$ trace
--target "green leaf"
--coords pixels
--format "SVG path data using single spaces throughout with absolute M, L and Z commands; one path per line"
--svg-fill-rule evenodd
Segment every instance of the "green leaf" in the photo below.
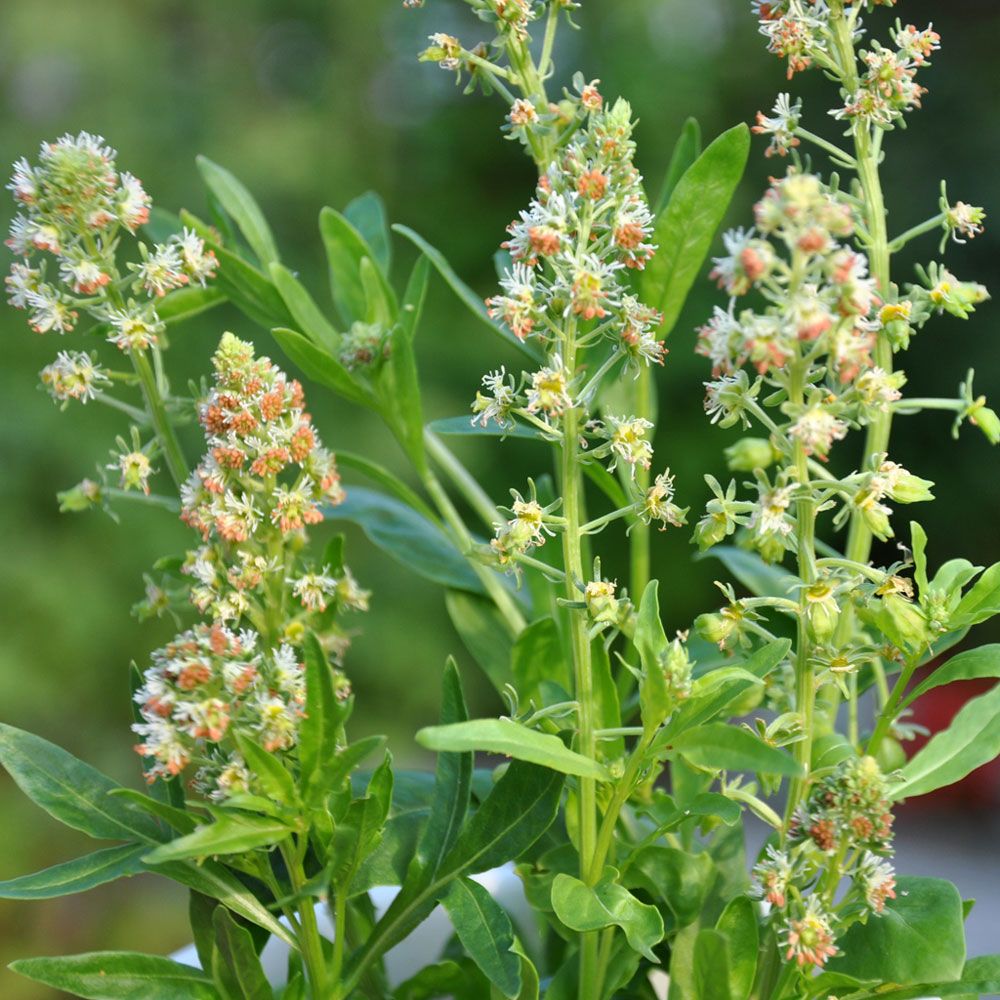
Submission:
M 426 470 L 426 460 L 424 455 L 422 405 L 416 362 L 412 343 L 402 326 L 396 325 L 390 336 L 391 351 L 387 364 L 381 369 L 380 388 L 384 414 L 390 427 L 418 471 Z
M 928 691 L 953 682 L 963 680 L 1000 677 L 1000 644 L 991 644 L 962 652 L 952 657 L 914 688 L 901 702 L 900 709 L 905 708 Z
M 540 705 L 540 685 L 546 681 L 555 682 L 568 691 L 571 687 L 570 670 L 556 623 L 552 617 L 547 616 L 529 624 L 516 638 L 510 657 L 514 685 L 518 692 L 523 707 L 533 700 Z
M 732 975 L 728 942 L 725 935 L 710 927 L 699 930 L 694 942 L 693 964 L 694 995 L 699 1000 L 735 1000 L 730 991 L 730 983 Z
M 617 882 L 618 872 L 612 868 L 607 868 L 601 880 L 593 887 L 570 875 L 559 873 L 554 880 L 552 887 L 552 906 L 559 920 L 572 930 L 583 933 L 599 930 L 611 926 L 618 926 L 624 931 L 630 946 L 652 962 L 659 962 L 652 948 L 664 938 L 664 927 L 662 917 L 656 907 L 643 903 Z
M 661 664 L 661 657 L 666 655 L 668 643 L 660 617 L 658 599 L 658 581 L 654 579 L 647 584 L 640 602 L 633 641 L 641 660 L 643 673 L 640 689 L 640 701 L 643 726 L 648 735 L 660 726 L 672 709 L 673 705 Z
M 896 900 L 889 900 L 881 916 L 853 925 L 838 942 L 839 954 L 827 962 L 827 968 L 833 972 L 843 972 L 863 980 L 873 980 L 884 985 L 895 984 L 902 985 L 957 980 L 962 976 L 965 959 L 965 943 L 961 897 L 954 885 L 942 879 L 919 877 L 899 877 L 896 884 Z
M 429 1000 L 433 998 L 449 997 L 455 1000 L 482 1000 L 483 992 L 489 985 L 468 959 L 462 959 L 461 962 L 448 959 L 427 966 L 398 986 L 393 993 L 393 1000 Z
M 195 286 L 178 289 L 173 291 L 157 302 L 156 311 L 160 319 L 169 327 L 181 323 L 223 303 L 227 298 L 224 291 L 214 286 L 202 287 Z
M 910 759 L 901 771 L 903 782 L 892 787 L 892 794 L 895 799 L 916 797 L 953 784 L 1000 754 L 1000 684 L 984 694 L 967 702 L 954 717 L 948 728 L 935 734 L 927 744 Z
M 268 278 L 259 270 L 240 256 L 217 242 L 217 234 L 201 220 L 187 212 L 181 212 L 181 218 L 185 225 L 195 230 L 205 241 L 206 245 L 215 253 L 220 265 L 215 281 L 217 287 L 223 290 L 231 302 L 247 315 L 252 321 L 268 329 L 275 326 L 290 326 L 293 320 L 281 296 Z
M 492 898 L 485 888 L 472 880 L 463 878 L 452 882 L 447 892 L 441 896 L 441 902 L 448 913 L 460 942 L 488 979 L 508 998 L 518 998 L 522 987 L 521 960 L 512 950 L 514 943 L 513 929 L 509 916 Z
M 407 283 L 401 307 L 400 324 L 409 340 L 413 340 L 420 323 L 429 282 L 430 262 L 426 256 L 420 255 L 414 265 Z
M 348 401 L 377 411 L 380 405 L 371 390 L 354 378 L 337 359 L 312 343 L 296 331 L 280 327 L 271 329 L 272 335 L 286 356 L 311 380 L 330 389 Z
M 243 733 L 236 733 L 236 739 L 240 752 L 248 767 L 267 794 L 278 802 L 287 805 L 293 805 L 299 800 L 293 777 L 274 754 L 270 753 Z
M 188 861 L 170 863 L 153 867 L 151 870 L 170 878 L 188 888 L 217 900 L 229 909 L 290 945 L 295 946 L 295 941 L 289 930 L 273 916 L 248 888 L 241 883 L 231 871 L 215 861 L 204 860 L 197 863 Z
M 406 878 L 420 838 L 425 827 L 429 821 L 429 810 L 425 808 L 407 810 L 389 818 L 384 826 L 380 842 L 361 864 L 354 876 L 349 889 L 349 896 L 353 897 L 379 886 L 401 886 Z
M 525 727 L 509 718 L 472 720 L 444 726 L 426 727 L 416 733 L 417 742 L 428 749 L 453 752 L 478 751 L 502 754 L 564 773 L 606 781 L 611 779 L 603 765 L 570 749 L 556 736 Z
M 470 416 L 457 416 L 434 420 L 428 426 L 431 431 L 446 436 L 460 436 L 514 438 L 538 440 L 544 440 L 540 432 L 528 426 L 519 423 L 503 428 L 491 420 L 485 427 L 478 423 L 474 424 Z
M 148 794 L 129 788 L 115 788 L 109 794 L 113 797 L 119 797 L 127 799 L 141 809 L 162 820 L 169 826 L 181 833 L 191 832 L 197 824 L 196 818 L 186 810 L 155 798 Z M 182 795 L 179 800 L 184 802 Z
M 430 261 L 455 294 L 467 307 L 474 316 L 513 346 L 536 362 L 542 360 L 540 354 L 530 345 L 520 340 L 509 330 L 490 319 L 482 299 L 461 280 L 447 261 L 444 255 L 413 230 L 405 226 L 397 224 L 392 226 L 393 230 L 412 242 Z
M 330 355 L 334 354 L 339 346 L 340 336 L 326 318 L 307 289 L 289 269 L 278 263 L 271 263 L 269 272 L 273 283 L 282 298 L 298 328 L 304 334 L 318 347 Z
M 918 592 L 922 594 L 926 593 L 928 586 L 926 551 L 927 541 L 927 534 L 919 523 L 911 521 L 910 526 L 914 565 L 914 578 L 918 586 Z
M 868 996 L 877 996 L 880 1000 L 917 1000 L 917 998 L 936 997 L 990 996 L 1000 993 L 1000 955 L 988 955 L 970 959 L 966 962 L 960 980 L 926 984 L 900 989 L 880 989 Z
M 108 794 L 122 786 L 57 746 L 37 736 L 4 724 L 0 724 L 0 762 L 23 792 L 36 804 L 62 823 L 98 839 L 158 841 L 164 840 L 164 831 L 152 817 L 128 801 Z
M 219 996 L 212 984 L 202 971 L 162 957 L 132 952 L 97 952 L 61 957 L 21 959 L 10 964 L 10 968 L 19 974 L 49 987 L 91 1000 L 217 1000 Z
M 463 590 L 449 590 L 445 597 L 446 608 L 455 628 L 472 657 L 487 676 L 498 692 L 502 692 L 506 686 L 517 682 L 512 667 L 512 643 L 508 626 L 492 600 Z
M 426 579 L 445 586 L 483 594 L 484 587 L 466 560 L 439 526 L 396 499 L 361 487 L 353 487 L 343 502 L 327 511 L 327 518 L 335 520 L 345 520 L 358 524 L 371 542 L 398 561 Z
M 711 723 L 687 731 L 674 738 L 669 748 L 681 754 L 696 766 L 722 770 L 743 770 L 782 775 L 799 776 L 802 770 L 790 755 L 765 743 L 755 735 L 747 730 L 722 723 Z
M 458 836 L 469 807 L 474 757 L 470 751 L 455 753 L 440 753 L 437 758 L 434 791 L 430 816 L 421 836 L 414 859 L 420 870 L 420 876 L 428 879 L 434 875 Z M 454 660 L 449 657 L 442 678 L 442 698 L 440 719 L 443 726 L 468 721 L 468 713 L 459 673 Z
M 214 912 L 215 943 L 219 977 L 229 993 L 240 1000 L 273 1000 L 273 992 L 262 967 L 250 933 L 236 923 L 223 907 L 217 907 Z
M 336 453 L 337 464 L 342 467 L 355 469 L 390 493 L 407 506 L 413 509 L 431 522 L 437 523 L 439 519 L 434 510 L 411 488 L 385 467 L 359 454 L 338 449 Z
M 743 173 L 749 152 L 749 131 L 743 123 L 720 135 L 684 173 L 673 192 L 666 207 L 657 219 L 653 239 L 660 249 L 643 271 L 642 288 L 643 299 L 663 313 L 664 319 L 660 332 L 665 335 L 670 332 L 676 323 L 691 287 L 701 268 Z
M 303 646 L 306 684 L 306 712 L 301 724 L 299 737 L 300 787 L 307 802 L 315 803 L 331 790 L 325 779 L 325 771 L 336 756 L 339 731 L 344 717 L 344 711 L 337 699 L 333 687 L 330 667 L 327 656 L 317 637 L 310 631 Z
M 222 815 L 214 822 L 200 827 L 193 832 L 156 848 L 144 857 L 146 864 L 157 865 L 169 862 L 221 855 L 243 853 L 257 848 L 270 846 L 287 837 L 291 831 L 285 824 L 272 818 L 245 814 Z
M 348 967 L 348 981 L 374 957 L 382 954 L 401 940 L 430 913 L 439 891 L 453 879 L 493 868 L 518 857 L 536 842 L 554 821 L 561 800 L 564 776 L 548 769 L 514 760 L 465 826 L 431 882 L 425 885 L 423 880 L 407 881 L 360 948 L 352 954 Z
M 716 923 L 716 930 L 724 934 L 728 943 L 729 957 L 729 1000 L 746 1000 L 750 995 L 756 972 L 759 947 L 759 930 L 754 903 L 746 896 L 737 896 L 729 902 Z
M 78 893 L 119 878 L 135 875 L 145 870 L 141 858 L 148 850 L 147 845 L 125 844 L 94 852 L 83 857 L 47 868 L 36 873 L 0 882 L 0 898 L 25 900 L 30 899 L 45 899 Z
M 350 202 L 344 210 L 344 216 L 355 228 L 370 248 L 375 261 L 383 272 L 388 274 L 391 264 L 391 245 L 385 205 L 381 197 L 375 191 L 367 191 Z
M 368 298 L 361 276 L 361 261 L 373 258 L 373 252 L 356 228 L 343 215 L 326 206 L 320 213 L 319 227 L 327 255 L 332 295 L 336 306 L 345 324 L 366 319 L 368 308 Z M 383 296 L 394 316 L 397 310 L 395 296 L 384 275 L 376 267 L 375 272 Z
M 795 583 L 796 577 L 780 567 L 766 563 L 755 553 L 731 546 L 715 546 L 696 558 L 718 558 L 734 577 L 754 596 L 763 597 L 788 597 Z
M 372 775 L 364 796 L 351 802 L 345 815 L 339 818 L 335 829 L 330 852 L 333 858 L 332 879 L 340 891 L 348 890 L 362 863 L 378 846 L 391 804 L 393 777 L 391 768 L 392 758 L 387 751 L 382 762 Z
M 684 123 L 673 150 L 672 155 L 653 209 L 654 218 L 660 216 L 682 176 L 696 161 L 701 151 L 701 132 L 699 124 L 695 118 L 689 117 Z
M 948 622 L 949 629 L 956 629 L 980 623 L 1000 613 L 1000 563 L 996 563 L 987 569 L 972 588 L 964 595 Z
M 238 227 L 260 263 L 265 268 L 279 259 L 277 248 L 269 226 L 261 210 L 247 188 L 229 171 L 203 156 L 198 156 L 196 163 L 203 180 Z
M 674 929 L 686 926 L 698 919 L 717 876 L 715 865 L 707 853 L 694 854 L 671 847 L 654 844 L 639 849 L 629 859 L 623 873 L 623 884 L 629 888 L 640 888 L 656 900 L 662 900 L 674 918 Z

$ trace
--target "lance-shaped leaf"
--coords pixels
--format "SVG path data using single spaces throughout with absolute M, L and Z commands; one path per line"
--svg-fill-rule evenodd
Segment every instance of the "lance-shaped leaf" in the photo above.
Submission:
M 35 803 L 62 823 L 98 839 L 141 840 L 148 843 L 162 841 L 167 835 L 154 818 L 128 801 L 108 793 L 122 787 L 99 771 L 43 738 L 0 723 L 0 762 L 24 793 Z
M 724 935 L 728 944 L 729 964 L 728 1000 L 746 1000 L 750 995 L 756 972 L 759 947 L 759 930 L 755 906 L 747 896 L 741 895 L 730 900 L 717 921 L 716 930 Z
M 433 523 L 439 523 L 438 515 L 417 493 L 386 468 L 364 456 L 338 448 L 336 454 L 338 466 L 356 470 L 394 496 L 405 505 L 411 508 Z
M 307 289 L 289 269 L 278 263 L 272 263 L 269 270 L 273 284 L 284 301 L 299 330 L 320 348 L 331 354 L 336 351 L 341 337 L 326 318 Z
M 325 780 L 325 769 L 331 765 L 337 754 L 338 735 L 345 713 L 334 692 L 330 667 L 325 651 L 315 634 L 309 633 L 303 646 L 306 686 L 306 712 L 300 727 L 299 751 L 300 767 L 300 787 L 304 798 L 309 802 L 316 802 L 332 790 Z
M 319 226 L 327 255 L 332 295 L 336 306 L 345 324 L 364 320 L 368 312 L 368 294 L 365 289 L 361 274 L 362 260 L 374 258 L 372 250 L 358 231 L 343 215 L 326 206 L 321 212 Z M 394 294 L 383 272 L 375 266 L 374 273 L 382 296 L 394 318 L 398 309 Z
M 508 915 L 483 886 L 470 879 L 463 878 L 454 880 L 441 898 L 441 902 L 448 913 L 460 942 L 488 979 L 506 998 L 518 998 L 522 989 L 521 960 L 512 950 L 515 942 L 512 923 Z
M 661 662 L 667 651 L 668 643 L 661 621 L 658 602 L 658 580 L 651 580 L 646 586 L 640 602 L 633 641 L 642 663 L 642 679 L 640 689 L 640 702 L 643 725 L 648 735 L 657 729 L 671 711 L 672 702 Z
M 351 956 L 346 979 L 349 984 L 355 983 L 369 963 L 400 941 L 430 913 L 442 888 L 455 878 L 494 868 L 523 854 L 551 825 L 558 811 L 564 779 L 563 774 L 514 760 L 465 826 L 430 883 L 419 877 L 407 881 L 361 947 Z
M 912 690 L 901 702 L 900 709 L 905 708 L 928 691 L 955 681 L 1000 677 L 1000 644 L 991 644 L 962 652 L 951 658 Z
M 915 797 L 955 783 L 979 767 L 993 760 L 1000 752 L 1000 684 L 985 694 L 971 700 L 956 714 L 948 728 L 934 735 L 929 742 L 908 761 L 901 771 L 903 782 L 892 787 L 893 798 L 900 799 Z
M 46 899 L 81 892 L 116 879 L 137 874 L 146 870 L 141 859 L 148 850 L 148 845 L 125 844 L 94 852 L 83 857 L 47 868 L 36 873 L 0 882 L 0 898 L 11 899 Z
M 904 985 L 961 979 L 965 959 L 965 943 L 961 897 L 954 885 L 942 879 L 919 877 L 899 877 L 896 883 L 896 899 L 888 901 L 883 913 L 877 918 L 854 924 L 838 942 L 839 954 L 827 962 L 830 972 L 842 972 L 862 980 L 872 980 L 885 985 Z
M 21 975 L 51 988 L 90 1000 L 179 1000 L 219 1000 L 219 995 L 209 979 L 201 970 L 180 964 L 164 957 L 124 951 L 88 953 L 70 956 L 23 959 L 11 963 L 11 969 Z
M 699 124 L 695 118 L 689 117 L 684 124 L 676 142 L 657 198 L 652 207 L 654 217 L 658 217 L 666 206 L 681 177 L 694 164 L 701 152 L 701 132 Z
M 255 200 L 246 187 L 229 171 L 204 156 L 199 156 L 196 162 L 203 179 L 222 207 L 237 226 L 261 265 L 265 268 L 279 259 L 277 247 L 268 223 Z
M 378 401 L 370 389 L 358 380 L 332 355 L 308 340 L 296 331 L 281 327 L 275 327 L 270 331 L 281 349 L 306 377 L 328 388 L 348 401 L 375 410 L 379 409 Z
M 446 606 L 453 625 L 476 663 L 484 672 L 498 692 L 504 691 L 506 685 L 517 683 L 512 667 L 512 645 L 509 627 L 494 603 L 487 598 L 462 590 L 453 589 L 446 592 Z
M 435 583 L 475 593 L 484 593 L 483 586 L 465 558 L 438 525 L 396 499 L 362 487 L 352 487 L 343 503 L 327 510 L 327 518 L 348 520 L 359 525 L 373 543 L 399 562 Z
M 227 994 L 239 1000 L 273 1000 L 274 994 L 262 967 L 250 933 L 236 923 L 223 907 L 216 907 L 213 916 L 214 934 L 213 972 Z
M 546 767 L 558 772 L 605 781 L 610 780 L 606 768 L 598 762 L 569 749 L 557 736 L 529 728 L 509 718 L 471 720 L 444 726 L 427 727 L 417 732 L 416 739 L 421 745 L 433 750 L 456 752 L 480 751 L 500 754 Z
M 145 855 L 144 860 L 148 865 L 158 865 L 175 861 L 239 853 L 273 845 L 286 838 L 292 832 L 285 824 L 273 818 L 246 814 L 221 815 L 215 822 L 201 826 L 192 833 L 160 846 Z
M 675 187 L 666 207 L 657 219 L 653 239 L 659 249 L 644 271 L 642 283 L 643 299 L 659 310 L 664 318 L 661 333 L 668 334 L 676 323 L 693 282 L 700 272 L 716 231 L 722 222 L 745 167 L 749 151 L 749 131 L 743 123 L 720 135 L 685 172 Z
M 543 358 L 534 347 L 520 340 L 509 330 L 490 319 L 482 299 L 460 279 L 442 253 L 414 231 L 405 226 L 396 224 L 392 227 L 393 231 L 398 232 L 420 249 L 452 290 L 474 316 L 513 346 L 537 363 Z
M 412 342 L 403 327 L 396 325 L 390 335 L 390 356 L 381 371 L 380 388 L 384 415 L 390 427 L 418 471 L 426 470 L 426 461 L 424 453 L 422 407 L 416 362 Z
M 985 570 L 977 582 L 962 598 L 948 622 L 949 629 L 957 629 L 980 623 L 1000 613 L 1000 563 L 996 563 Z
M 156 311 L 160 319 L 169 327 L 181 323 L 226 301 L 225 292 L 212 285 L 203 288 L 198 286 L 176 289 L 157 302 Z
M 429 819 L 420 839 L 414 859 L 415 868 L 419 866 L 419 876 L 415 870 L 415 877 L 432 878 L 456 840 L 468 810 L 474 761 L 472 751 L 458 752 L 442 752 L 437 756 L 434 792 Z M 449 658 L 445 666 L 442 683 L 441 724 L 447 725 L 468 721 L 468 711 L 457 666 L 453 659 Z
M 730 726 L 724 723 L 712 723 L 685 731 L 671 741 L 666 749 L 678 752 L 696 766 L 721 770 L 742 770 L 793 776 L 800 776 L 801 768 L 789 754 L 767 744 L 748 730 Z
M 375 261 L 383 272 L 388 274 L 391 263 L 391 245 L 385 205 L 381 197 L 375 191 L 367 191 L 350 202 L 344 210 L 344 216 L 355 228 L 370 248 Z
M 580 933 L 591 932 L 618 925 L 624 932 L 630 946 L 652 962 L 659 962 L 652 949 L 664 938 L 664 925 L 659 910 L 654 906 L 643 903 L 617 882 L 619 872 L 609 867 L 595 886 L 589 886 L 573 876 L 561 873 L 554 879 L 552 887 L 552 905 L 557 917 L 569 928 Z
M 400 324 L 407 338 L 412 341 L 418 328 L 421 319 L 429 281 L 430 271 L 430 263 L 427 257 L 421 254 L 415 263 L 406 286 L 400 312 Z

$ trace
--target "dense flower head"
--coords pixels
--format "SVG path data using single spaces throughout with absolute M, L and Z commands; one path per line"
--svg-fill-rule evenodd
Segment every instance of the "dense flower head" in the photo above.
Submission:
M 305 408 L 304 392 L 298 381 L 288 379 L 267 357 L 257 358 L 252 345 L 226 333 L 214 357 L 215 384 L 200 407 L 199 417 L 206 435 L 209 450 L 184 490 L 183 519 L 208 537 L 215 537 L 230 542 L 245 542 L 262 522 L 271 523 L 285 535 L 322 520 L 321 504 L 337 504 L 344 498 L 334 456 L 323 448 Z
M 274 649 L 265 649 L 256 633 L 250 630 L 236 632 L 218 623 L 197 625 L 152 654 L 151 663 L 135 696 L 142 720 L 132 727 L 141 740 L 135 750 L 148 759 L 147 779 L 175 778 L 190 767 L 197 767 L 196 784 L 217 801 L 238 793 L 254 791 L 254 779 L 238 754 L 235 734 L 250 739 L 271 753 L 286 754 L 295 748 L 305 703 L 304 669 L 294 649 L 285 643 Z M 350 693 L 345 678 L 337 674 L 335 688 L 341 698 Z
M 800 968 L 811 966 L 819 968 L 823 967 L 828 959 L 837 954 L 831 916 L 824 909 L 818 896 L 814 895 L 809 897 L 804 913 L 800 916 L 789 919 L 782 930 L 781 943 L 785 951 L 785 961 L 794 961 Z
M 851 847 L 883 855 L 891 852 L 893 819 L 887 781 L 874 758 L 868 756 L 848 759 L 831 775 L 816 785 L 806 801 L 792 831 L 792 839 L 799 842 L 808 840 L 819 850 L 825 853 L 835 852 L 845 843 Z

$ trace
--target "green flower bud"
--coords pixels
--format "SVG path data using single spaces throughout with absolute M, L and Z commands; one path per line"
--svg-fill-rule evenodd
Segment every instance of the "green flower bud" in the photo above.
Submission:
M 895 501 L 902 503 L 910 503 L 928 501 L 934 499 L 931 489 L 934 483 L 904 471 L 903 475 L 898 476 L 894 481 L 889 494 Z
M 670 696 L 679 701 L 683 700 L 690 696 L 692 682 L 691 678 L 693 666 L 686 648 L 679 640 L 675 639 L 668 647 L 666 658 L 663 664 L 663 673 Z
M 721 646 L 726 643 L 733 632 L 735 624 L 732 619 L 717 613 L 705 613 L 700 615 L 695 619 L 694 628 L 698 636 L 711 643 Z
M 698 545 L 700 550 L 704 551 L 722 541 L 733 531 L 735 526 L 724 512 L 709 513 L 699 521 L 695 527 L 693 539 Z
M 831 639 L 836 629 L 840 616 L 840 608 L 832 587 L 827 582 L 820 580 L 808 587 L 805 592 L 806 602 L 805 612 L 809 629 L 816 642 L 822 644 Z
M 770 442 L 766 439 L 754 437 L 744 437 L 724 450 L 728 468 L 732 471 L 741 472 L 751 472 L 757 469 L 765 469 L 773 463 L 776 457 L 774 449 Z
M 888 617 L 895 634 L 888 637 L 894 641 L 900 640 L 907 648 L 916 650 L 928 645 L 933 638 L 926 619 L 922 612 L 906 598 L 897 593 L 889 593 L 882 598 L 882 606 Z
M 102 501 L 103 496 L 100 484 L 89 479 L 84 479 L 80 483 L 68 490 L 57 493 L 57 498 L 60 512 L 82 512 L 99 505 Z
M 612 581 L 596 580 L 587 583 L 584 593 L 584 598 L 589 614 L 595 622 L 613 624 L 619 620 L 619 601 L 615 598 L 616 586 Z
M 984 401 L 980 400 L 968 416 L 969 422 L 979 428 L 991 444 L 1000 444 L 1000 418 L 994 410 L 985 406 Z

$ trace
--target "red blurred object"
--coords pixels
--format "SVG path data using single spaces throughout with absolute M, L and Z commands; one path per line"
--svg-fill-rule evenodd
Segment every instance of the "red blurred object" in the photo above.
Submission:
M 933 810 L 957 806 L 968 809 L 999 806 L 1000 802 L 1000 757 L 978 768 L 958 783 L 913 800 L 909 805 Z M 955 715 L 967 702 L 991 689 L 996 683 L 988 678 L 956 682 L 930 691 L 914 703 L 912 721 L 927 728 L 932 736 L 948 727 Z M 915 740 L 904 743 L 908 757 L 912 757 L 932 737 L 919 735 Z

